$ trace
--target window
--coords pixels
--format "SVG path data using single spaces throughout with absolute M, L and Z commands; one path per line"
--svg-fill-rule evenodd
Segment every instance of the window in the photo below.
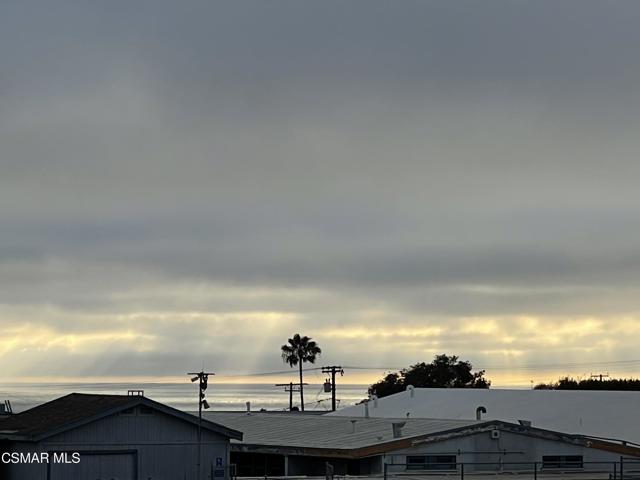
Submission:
M 135 409 L 134 407 L 130 407 L 130 408 L 125 409 L 120 412 L 121 415 L 129 415 L 127 416 L 135 415 Z
M 424 455 L 420 456 L 406 456 L 406 470 L 455 470 L 457 466 L 457 460 L 455 455 Z
M 573 469 L 579 469 L 583 468 L 583 456 L 579 455 L 556 455 L 552 456 L 543 456 L 543 468 L 556 469 L 562 468 Z

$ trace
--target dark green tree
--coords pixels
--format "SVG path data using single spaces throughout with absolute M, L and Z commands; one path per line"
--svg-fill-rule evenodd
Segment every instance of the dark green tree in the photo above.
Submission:
M 435 356 L 431 363 L 421 362 L 395 373 L 390 373 L 370 387 L 370 392 L 382 397 L 403 391 L 410 385 L 419 388 L 490 388 L 490 381 L 484 378 L 485 370 L 474 372 L 471 363 L 467 361 L 460 361 L 458 356 L 442 354 Z
M 321 354 L 321 348 L 309 337 L 296 334 L 293 337 L 288 339 L 288 343 L 281 346 L 281 355 L 284 362 L 289 364 L 292 368 L 297 365 L 299 366 L 300 392 L 301 410 L 304 411 L 303 375 L 303 363 L 307 362 L 311 363 L 315 363 L 316 357 Z
M 615 391 L 640 391 L 640 380 L 631 378 L 627 379 L 614 379 L 600 380 L 595 378 L 581 379 L 576 379 L 569 377 L 564 377 L 555 382 L 537 384 L 534 388 L 540 390 L 592 390 Z
M 369 390 L 371 393 L 375 393 L 379 398 L 384 397 L 398 392 L 404 390 L 403 383 L 403 379 L 401 376 L 401 372 L 388 373 L 382 380 L 381 380 L 370 386 Z

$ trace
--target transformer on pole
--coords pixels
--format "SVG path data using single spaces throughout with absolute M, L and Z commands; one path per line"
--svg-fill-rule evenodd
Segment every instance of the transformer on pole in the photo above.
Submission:
M 325 373 L 330 374 L 330 384 L 328 383 L 329 381 L 325 382 L 325 393 L 330 388 L 332 396 L 332 411 L 336 411 L 336 374 L 339 372 L 343 377 L 344 373 L 343 367 L 339 366 L 327 366 L 322 368 L 322 372 Z

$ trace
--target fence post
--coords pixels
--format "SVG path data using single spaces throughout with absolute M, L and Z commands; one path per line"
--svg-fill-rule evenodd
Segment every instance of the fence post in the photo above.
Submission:
M 383 459 L 383 476 L 384 480 L 387 480 L 387 476 L 388 466 L 387 462 Z
M 617 480 L 617 464 L 615 461 L 613 464 L 613 480 Z
M 624 458 L 622 455 L 620 458 L 620 480 L 624 480 Z
M 537 461 L 533 463 L 534 473 L 534 480 L 537 480 L 537 466 L 538 462 Z
M 461 480 L 464 480 L 464 468 L 465 464 L 463 463 L 459 464 L 461 465 L 460 474 L 461 472 Z

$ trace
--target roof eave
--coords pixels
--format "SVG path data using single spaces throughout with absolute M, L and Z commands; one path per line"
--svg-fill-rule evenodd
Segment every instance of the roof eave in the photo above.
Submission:
M 132 396 L 130 401 L 116 407 L 110 408 L 99 413 L 82 419 L 78 421 L 68 423 L 46 432 L 36 435 L 21 435 L 21 441 L 37 442 L 67 431 L 90 423 L 139 405 L 145 405 L 164 413 L 181 419 L 195 425 L 199 424 L 198 418 L 176 409 L 142 396 Z M 243 436 L 242 432 L 202 419 L 201 425 L 204 429 L 215 432 L 236 440 L 242 440 Z
M 633 456 L 640 457 L 640 448 L 633 447 L 569 434 L 514 424 L 497 420 L 489 420 L 473 425 L 465 426 L 430 434 L 403 437 L 380 443 L 352 448 L 337 449 L 333 448 L 305 447 L 250 443 L 244 444 L 232 443 L 232 450 L 237 452 L 250 451 L 261 453 L 271 453 L 357 459 L 388 453 L 399 449 L 410 448 L 421 443 L 436 443 L 454 438 L 493 430 L 497 428 L 516 434 L 533 436 L 539 438 L 582 446 L 588 448 L 595 448 Z

